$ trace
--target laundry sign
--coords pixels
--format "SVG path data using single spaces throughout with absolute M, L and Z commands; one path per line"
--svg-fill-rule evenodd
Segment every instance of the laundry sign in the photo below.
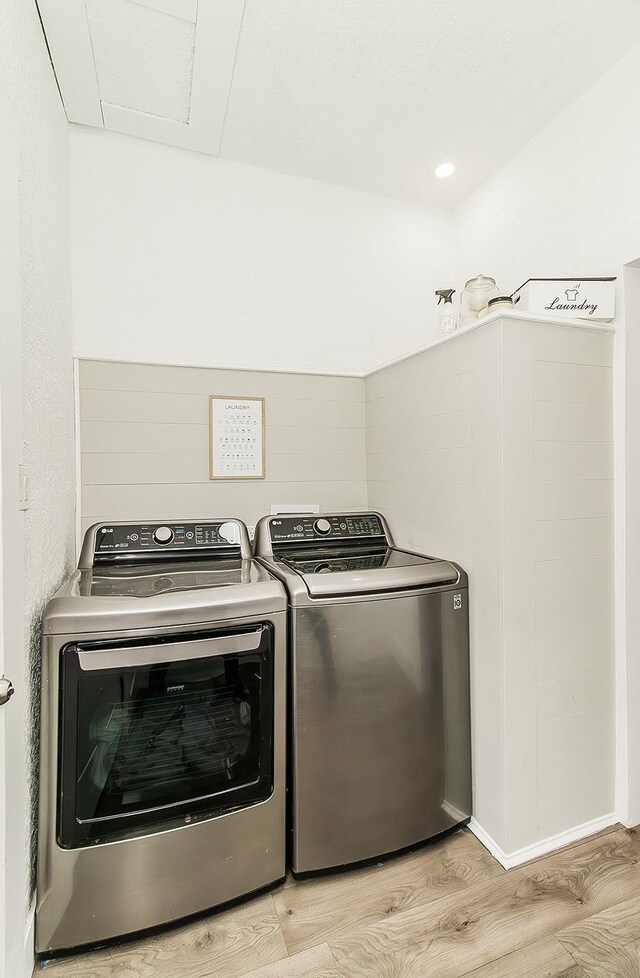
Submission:
M 613 320 L 615 312 L 615 277 L 588 278 L 529 279 L 512 294 L 516 311 L 542 314 L 559 318 L 578 318 L 602 322 Z
M 210 395 L 210 479 L 265 479 L 265 449 L 264 445 L 265 423 L 265 403 L 263 398 Z

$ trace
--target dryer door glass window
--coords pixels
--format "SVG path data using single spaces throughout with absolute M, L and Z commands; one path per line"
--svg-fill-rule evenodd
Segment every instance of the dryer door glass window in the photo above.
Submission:
M 151 828 L 166 828 L 168 823 L 183 824 L 261 801 L 271 795 L 273 775 L 273 652 L 270 626 L 223 635 L 170 638 L 161 643 L 68 646 L 63 652 L 61 786 L 59 813 L 59 842 L 68 847 Z

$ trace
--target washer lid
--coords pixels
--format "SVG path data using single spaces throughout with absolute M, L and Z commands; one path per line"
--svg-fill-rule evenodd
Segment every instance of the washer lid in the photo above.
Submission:
M 372 550 L 328 550 L 324 552 L 299 552 L 294 554 L 280 555 L 280 561 L 301 576 L 310 596 L 314 598 L 320 598 L 394 591 L 457 584 L 461 576 L 456 566 L 447 561 L 421 556 L 393 548 L 370 549 Z

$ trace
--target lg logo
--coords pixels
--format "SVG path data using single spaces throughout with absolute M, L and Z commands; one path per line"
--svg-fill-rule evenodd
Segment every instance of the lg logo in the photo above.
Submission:
M 453 610 L 462 610 L 462 594 L 458 593 L 453 595 Z

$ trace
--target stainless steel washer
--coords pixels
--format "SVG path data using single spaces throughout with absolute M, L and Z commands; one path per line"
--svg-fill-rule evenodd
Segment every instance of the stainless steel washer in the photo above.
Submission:
M 108 940 L 197 913 L 281 880 L 285 874 L 285 678 L 286 598 L 282 585 L 252 558 L 246 527 L 238 520 L 206 520 L 159 524 L 100 524 L 87 530 L 77 570 L 50 601 L 43 620 L 41 763 L 36 949 L 39 955 Z
M 290 608 L 290 782 L 293 873 L 306 874 L 372 858 L 419 843 L 469 819 L 471 811 L 471 776 L 467 576 L 456 564 L 395 549 L 386 521 L 378 513 L 264 517 L 256 528 L 255 554 L 287 586 Z

